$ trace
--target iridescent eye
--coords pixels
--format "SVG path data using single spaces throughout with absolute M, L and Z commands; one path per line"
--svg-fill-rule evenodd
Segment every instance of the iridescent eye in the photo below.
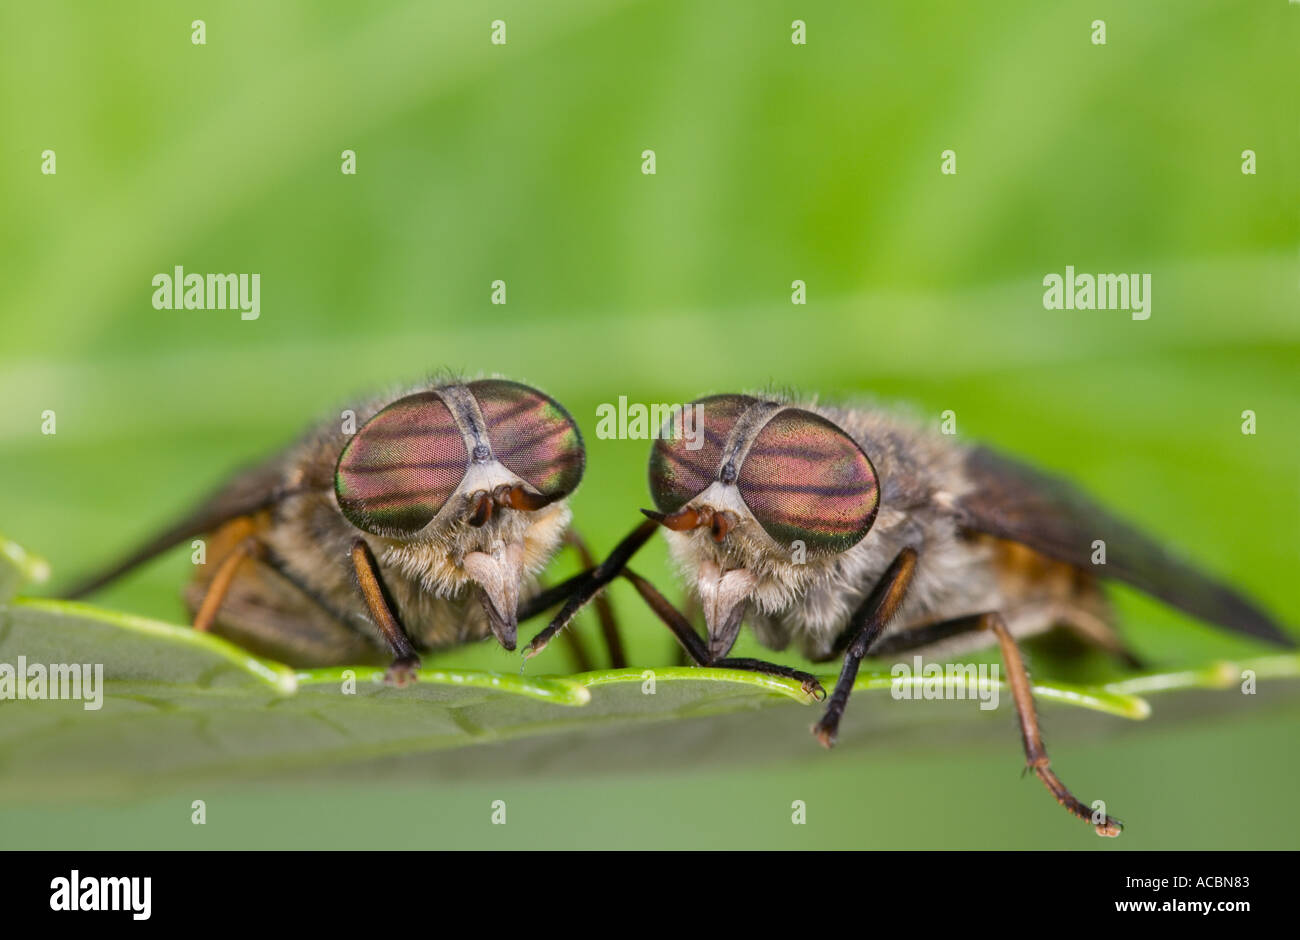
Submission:
M 357 528 L 378 535 L 394 536 L 411 535 L 426 527 L 458 487 L 468 469 L 469 457 L 463 436 L 445 403 L 434 393 L 419 393 L 390 404 L 362 426 L 340 455 L 335 474 L 335 490 L 342 514 Z
M 703 398 L 675 413 L 668 428 L 662 430 L 652 449 L 649 466 L 649 482 L 652 498 L 660 511 L 667 513 L 676 511 L 709 486 L 714 480 L 720 468 L 723 447 L 736 421 L 756 400 L 748 396 L 729 394 Z
M 477 401 L 486 423 L 493 456 L 509 470 L 545 495 L 558 497 L 567 495 L 577 487 L 585 467 L 585 450 L 576 424 L 562 406 L 541 392 L 521 384 L 503 380 L 491 379 L 472 382 L 467 386 Z
M 857 443 L 833 423 L 813 413 L 797 409 L 782 410 L 760 430 L 740 468 L 736 486 L 755 519 L 775 541 L 786 547 L 799 540 L 814 552 L 842 552 L 858 542 L 872 526 L 879 504 L 878 481 L 872 464 Z

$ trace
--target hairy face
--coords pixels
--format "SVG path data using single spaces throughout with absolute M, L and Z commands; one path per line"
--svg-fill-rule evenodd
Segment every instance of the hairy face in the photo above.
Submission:
M 712 645 L 729 647 L 749 599 L 777 588 L 783 593 L 833 564 L 833 559 L 858 543 L 870 531 L 880 504 L 879 483 L 872 463 L 854 439 L 824 416 L 786 404 L 742 395 L 718 395 L 690 404 L 702 444 L 691 450 L 681 427 L 668 426 L 652 450 L 649 471 L 650 488 L 661 522 L 675 533 L 676 554 L 696 569 L 688 572 L 703 601 Z M 672 420 L 682 423 L 684 412 Z
M 358 430 L 339 455 L 334 474 L 334 491 L 339 512 L 355 529 L 383 540 L 386 558 L 440 590 L 451 591 L 467 580 L 475 583 L 494 632 L 505 648 L 514 649 L 520 583 L 554 550 L 568 521 L 567 509 L 557 505 L 577 487 L 584 469 L 585 451 L 575 422 L 559 404 L 535 388 L 500 379 L 483 379 L 464 384 L 448 384 L 407 395 L 383 407 Z

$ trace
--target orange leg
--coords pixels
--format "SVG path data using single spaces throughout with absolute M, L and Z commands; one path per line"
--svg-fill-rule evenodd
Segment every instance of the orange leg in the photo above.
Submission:
M 250 536 L 243 539 L 223 558 L 215 573 L 193 622 L 193 629 L 202 632 L 207 632 L 215 621 L 219 608 L 229 590 L 238 566 L 247 558 L 255 554 L 258 547 L 256 539 Z
M 359 587 L 372 618 L 388 644 L 395 658 L 386 673 L 385 678 L 388 683 L 399 687 L 417 680 L 421 662 L 408 635 L 389 604 L 384 592 L 376 560 L 365 542 L 359 539 L 353 543 L 350 554 Z
M 1003 661 L 1008 673 L 1007 679 L 1019 718 L 1027 765 L 1039 778 L 1062 806 L 1074 816 L 1093 825 L 1100 836 L 1117 837 L 1123 828 L 1119 821 L 1107 815 L 1100 821 L 1094 820 L 1092 809 L 1076 798 L 1050 768 L 1050 761 L 1042 740 L 1032 694 L 1032 685 L 1017 644 L 1010 634 L 999 614 L 990 613 L 982 616 L 982 626 L 994 632 L 1000 645 Z

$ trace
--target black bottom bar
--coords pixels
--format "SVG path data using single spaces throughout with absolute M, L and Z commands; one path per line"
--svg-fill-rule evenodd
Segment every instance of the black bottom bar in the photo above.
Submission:
M 666 927 L 687 914 L 691 891 L 671 896 L 652 889 L 668 871 L 678 884 L 709 884 L 707 895 L 767 905 L 764 888 L 776 874 L 790 906 L 805 898 L 801 918 L 815 918 L 828 907 L 862 920 L 863 929 L 885 926 L 940 933 L 1000 928 L 1041 913 L 1043 924 L 1082 923 L 1100 917 L 1149 922 L 1197 917 L 1226 931 L 1253 915 L 1263 914 L 1273 922 L 1294 912 L 1294 853 L 1129 852 L 1104 850 L 1067 853 L 862 853 L 805 853 L 789 862 L 759 854 L 684 853 L 670 860 L 652 855 L 597 865 L 584 858 L 488 861 L 476 854 L 459 857 L 441 853 L 213 852 L 176 853 L 16 852 L 0 855 L 0 906 L 8 929 L 33 921 L 175 926 L 259 928 L 282 923 L 295 928 L 395 928 L 405 933 L 422 922 L 437 931 L 442 905 L 455 922 L 468 914 L 513 929 L 581 903 L 584 923 L 598 933 L 633 916 Z M 849 887 L 844 898 L 811 889 L 835 868 L 864 874 L 874 887 L 866 896 Z M 555 895 L 529 885 L 530 875 L 553 865 L 582 871 L 581 879 L 556 888 Z M 398 924 L 392 920 L 395 906 L 407 915 Z

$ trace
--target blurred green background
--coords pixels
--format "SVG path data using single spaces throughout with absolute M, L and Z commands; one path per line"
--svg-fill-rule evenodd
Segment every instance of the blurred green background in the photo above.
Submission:
M 618 400 L 669 402 L 772 383 L 822 395 L 906 401 L 927 421 L 952 408 L 961 431 L 1070 474 L 1107 503 L 1247 590 L 1295 629 L 1300 526 L 1296 431 L 1300 424 L 1300 5 L 1268 2 L 871 3 L 771 2 L 205 3 L 193 8 L 162 2 L 3 4 L 0 16 L 0 531 L 51 559 L 58 581 L 108 559 L 174 516 L 239 464 L 276 448 L 350 396 L 446 369 L 499 372 L 537 385 L 567 404 L 588 438 L 589 468 L 573 509 L 597 552 L 609 549 L 646 505 L 646 442 L 596 439 L 595 406 Z M 0 845 L 175 846 L 1069 847 L 1298 847 L 1296 695 L 1262 695 L 1245 706 L 1157 704 L 1147 724 L 1044 710 L 1056 767 L 1081 796 L 1101 795 L 1130 828 L 1118 842 L 1097 840 L 1021 773 L 1020 741 L 1005 709 L 990 734 L 855 740 L 827 756 L 801 730 L 806 714 L 773 722 L 789 748 L 685 761 L 672 734 L 649 736 L 644 761 L 568 774 L 563 752 L 547 753 L 536 776 L 479 769 L 458 780 L 422 781 L 392 765 L 212 791 L 206 828 L 189 825 L 191 792 L 70 805 L 0 806 Z M 1259 651 L 1126 591 L 1114 591 L 1125 634 L 1155 665 L 1170 666 Z M 1141 323 L 1118 311 L 1044 311 L 1042 277 L 1069 264 L 1079 271 L 1152 273 L 1152 318 Z M 261 319 L 243 322 L 236 312 L 153 310 L 151 278 L 172 270 L 261 273 Z M 103 604 L 176 620 L 189 560 L 182 550 L 101 595 Z M 613 590 L 637 665 L 670 662 L 673 643 L 620 583 Z M 512 670 L 517 660 L 486 645 L 439 661 Z M 659 541 L 637 566 L 677 596 Z M 491 799 L 510 802 L 510 826 L 486 826 Z M 1095 678 L 1111 666 L 1091 660 L 1061 668 Z M 790 825 L 791 800 L 809 802 L 809 825 Z M 507 21 L 507 45 L 489 43 L 492 19 Z M 191 19 L 206 20 L 207 45 L 191 45 Z M 508 305 L 488 302 L 494 279 L 507 281 Z M 940 175 L 940 153 L 956 150 L 958 174 Z M 43 410 L 57 412 L 58 435 L 39 433 Z M 357 175 L 340 174 L 342 150 L 356 150 Z M 793 19 L 807 22 L 807 46 L 790 43 Z M 57 151 L 57 175 L 40 174 L 43 150 Z M 790 304 L 793 280 L 807 282 L 807 305 Z M 1107 45 L 1092 45 L 1092 20 L 1106 20 Z M 1244 409 L 1257 412 L 1258 434 L 1240 433 Z M 645 148 L 657 151 L 657 175 L 640 172 Z M 1244 149 L 1257 152 L 1258 174 L 1240 172 Z M 537 671 L 567 669 L 557 648 Z

